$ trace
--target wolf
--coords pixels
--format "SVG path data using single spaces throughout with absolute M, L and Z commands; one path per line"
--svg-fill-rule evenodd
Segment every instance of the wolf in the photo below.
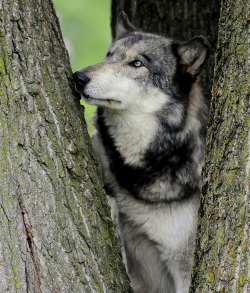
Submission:
M 76 71 L 73 75 L 76 88 L 86 103 L 98 106 L 95 121 L 96 130 L 92 140 L 101 166 L 106 193 L 115 200 L 115 218 L 120 236 L 125 264 L 134 293 L 185 293 L 189 290 L 196 234 L 197 216 L 205 143 L 207 116 L 207 106 L 199 82 L 199 74 L 208 55 L 209 44 L 205 37 L 197 36 L 185 42 L 181 42 L 137 29 L 130 21 L 123 11 L 118 18 L 116 38 L 108 50 L 104 61 Z

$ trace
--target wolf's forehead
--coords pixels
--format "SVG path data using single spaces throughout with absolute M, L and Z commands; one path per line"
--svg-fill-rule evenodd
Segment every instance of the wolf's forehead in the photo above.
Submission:
M 166 51 L 167 48 L 171 46 L 172 40 L 149 34 L 145 34 L 145 35 L 140 34 L 138 35 L 134 34 L 134 35 L 118 40 L 113 43 L 110 48 L 110 53 L 113 54 L 122 55 L 127 57 L 132 56 L 139 54 L 145 53 L 146 54 L 158 54 L 156 53 L 162 54 L 162 51 Z

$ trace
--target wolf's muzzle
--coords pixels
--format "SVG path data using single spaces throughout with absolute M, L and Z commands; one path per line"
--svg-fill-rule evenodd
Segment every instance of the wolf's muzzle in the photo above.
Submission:
M 90 80 L 90 79 L 85 73 L 80 71 L 76 71 L 73 75 L 73 79 L 74 79 L 76 85 L 76 89 L 78 92 L 82 92 L 82 91 L 86 85 Z

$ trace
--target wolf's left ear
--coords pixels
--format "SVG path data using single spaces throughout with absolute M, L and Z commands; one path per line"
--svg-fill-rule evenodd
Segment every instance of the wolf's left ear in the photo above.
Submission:
M 183 71 L 188 73 L 192 75 L 192 76 L 196 76 L 200 73 L 202 66 L 204 63 L 209 53 L 209 50 L 210 46 L 206 38 L 202 36 L 198 36 L 193 38 L 186 42 L 182 44 L 178 44 L 176 50 L 177 48 L 177 53 L 179 57 L 179 61 Z
M 130 22 L 128 17 L 126 13 L 124 11 L 119 14 L 118 19 L 116 30 L 116 37 L 120 37 L 125 34 L 129 32 L 135 31 L 136 29 L 131 22 Z

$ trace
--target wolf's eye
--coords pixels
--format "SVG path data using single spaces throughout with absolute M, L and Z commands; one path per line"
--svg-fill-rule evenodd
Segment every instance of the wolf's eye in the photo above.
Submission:
M 143 67 L 144 65 L 140 60 L 136 60 L 131 62 L 128 64 L 134 67 Z

